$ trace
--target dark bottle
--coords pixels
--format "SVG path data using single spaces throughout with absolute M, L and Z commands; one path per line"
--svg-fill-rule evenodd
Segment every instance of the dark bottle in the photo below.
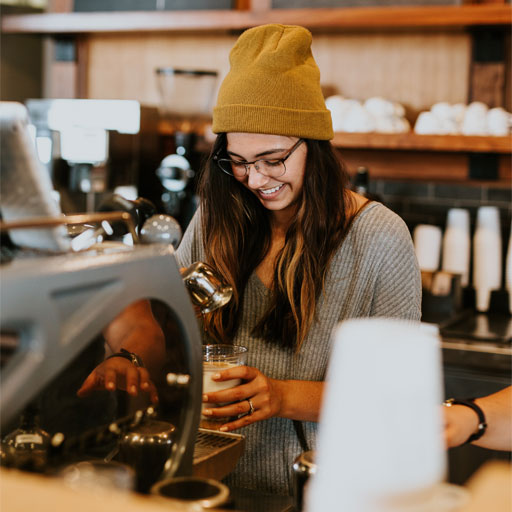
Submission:
M 368 168 L 363 166 L 359 166 L 357 170 L 353 180 L 353 190 L 357 193 L 365 197 L 370 200 L 382 202 L 382 199 L 376 194 L 370 193 L 370 180 Z
M 39 413 L 37 407 L 30 406 L 25 409 L 20 418 L 19 427 L 4 437 L 3 442 L 11 449 L 10 456 L 11 456 L 10 465 L 23 470 L 39 472 L 44 471 L 46 465 L 47 453 L 50 441 L 50 435 L 39 426 Z

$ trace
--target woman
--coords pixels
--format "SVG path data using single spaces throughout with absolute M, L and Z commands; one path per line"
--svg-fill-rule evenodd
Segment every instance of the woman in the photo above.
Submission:
M 231 304 L 204 317 L 205 342 L 235 343 L 248 347 L 248 365 L 219 372 L 217 379 L 243 378 L 241 386 L 203 396 L 204 403 L 235 403 L 202 411 L 211 417 L 244 415 L 221 426 L 223 432 L 241 428 L 246 438 L 245 452 L 228 481 L 229 485 L 285 494 L 290 492 L 289 472 L 294 458 L 308 446 L 313 447 L 333 329 L 343 318 L 383 316 L 420 320 L 420 277 L 409 232 L 401 219 L 381 204 L 371 202 L 347 189 L 347 177 L 328 141 L 333 137 L 332 124 L 320 87 L 319 71 L 311 52 L 311 33 L 298 26 L 268 25 L 244 31 L 230 53 L 231 68 L 220 89 L 213 115 L 213 131 L 218 134 L 210 159 L 201 176 L 199 187 L 200 205 L 175 255 L 181 267 L 201 259 L 216 268 L 235 290 Z

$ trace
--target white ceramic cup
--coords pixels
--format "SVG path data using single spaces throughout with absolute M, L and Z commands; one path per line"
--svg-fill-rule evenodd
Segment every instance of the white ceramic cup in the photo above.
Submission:
M 461 275 L 461 282 L 462 286 L 467 286 L 469 282 L 469 276 L 471 245 L 470 232 L 470 216 L 468 210 L 459 208 L 453 208 L 448 211 L 446 227 L 443 237 L 442 252 L 442 270 L 448 272 Z
M 416 255 L 418 260 L 419 266 L 422 271 L 434 272 L 438 270 L 439 266 L 441 247 L 442 231 L 440 227 L 432 225 L 420 224 L 413 229 L 413 239 Z
M 508 135 L 509 131 L 509 114 L 502 107 L 497 107 L 489 110 L 487 114 L 487 130 L 489 135 L 500 136 L 504 136 Z

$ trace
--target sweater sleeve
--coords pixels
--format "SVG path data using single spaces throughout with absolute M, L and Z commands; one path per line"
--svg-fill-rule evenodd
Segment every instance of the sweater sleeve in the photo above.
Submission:
M 201 217 L 199 209 L 198 209 L 191 220 L 175 253 L 175 257 L 179 267 L 187 267 L 195 262 L 203 259 L 202 242 L 201 228 L 200 223 Z
M 378 235 L 378 240 L 374 241 L 380 249 L 380 262 L 372 307 L 372 316 L 400 318 L 419 321 L 421 317 L 421 276 L 409 230 L 401 218 L 390 211 L 387 229 L 382 229 Z

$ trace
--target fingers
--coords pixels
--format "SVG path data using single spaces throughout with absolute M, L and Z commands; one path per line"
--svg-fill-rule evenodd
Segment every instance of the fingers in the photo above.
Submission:
M 99 375 L 94 370 L 85 380 L 80 388 L 77 392 L 77 396 L 84 397 L 90 395 L 93 390 L 98 389 L 99 385 Z
M 223 432 L 227 432 L 241 428 L 245 427 L 251 424 L 264 419 L 268 419 L 263 415 L 256 412 L 251 415 L 246 415 L 231 422 L 222 425 L 219 430 Z
M 232 380 L 242 380 L 246 382 L 243 384 L 214 392 L 208 392 L 203 394 L 203 402 L 220 403 L 238 402 L 261 392 L 265 392 L 267 387 L 266 384 L 267 380 L 260 371 L 255 368 L 244 366 L 237 366 L 214 374 L 211 378 L 216 382 L 220 382 Z
M 266 401 L 264 399 L 260 408 L 257 403 L 261 401 L 261 397 L 258 398 L 253 396 L 249 399 L 245 399 L 240 401 L 219 407 L 215 407 L 207 408 L 202 411 L 203 416 L 210 418 L 213 420 L 220 418 L 229 418 L 233 420 L 222 425 L 219 430 L 225 432 L 244 427 L 261 420 L 267 419 L 272 416 L 271 412 L 269 407 L 265 406 Z
M 256 368 L 244 365 L 234 366 L 227 369 L 219 372 L 213 375 L 213 380 L 218 381 L 222 381 L 234 379 L 240 379 L 249 381 L 254 379 L 259 376 L 262 376 L 261 372 Z
M 233 418 L 233 421 L 223 424 L 219 430 L 226 432 L 244 427 L 252 423 L 266 419 L 273 416 L 272 401 L 272 392 L 270 380 L 266 377 L 256 368 L 245 366 L 236 366 L 213 375 L 212 379 L 217 382 L 228 381 L 234 379 L 241 379 L 246 383 L 226 389 L 203 394 L 203 403 L 212 404 L 201 412 L 206 417 L 211 417 L 213 421 L 218 418 Z M 228 405 L 216 406 L 214 404 L 227 404 Z
M 238 402 L 233 403 L 219 407 L 216 407 L 213 403 L 211 408 L 207 406 L 210 404 L 204 404 L 208 407 L 202 411 L 202 415 L 214 418 L 223 417 L 230 417 L 244 415 L 250 413 L 250 408 L 247 400 L 243 400 Z
M 256 394 L 259 390 L 251 383 L 244 384 L 223 390 L 203 394 L 203 402 L 214 403 L 225 403 L 238 402 Z
M 114 391 L 119 388 L 126 391 L 132 396 L 136 396 L 141 391 L 148 393 L 150 398 L 153 403 L 158 403 L 158 395 L 156 387 L 152 381 L 147 368 L 137 367 L 130 362 L 121 358 L 113 358 L 104 362 L 95 369 L 86 379 L 80 388 L 77 392 L 77 396 L 84 397 L 96 390 L 100 390 L 105 389 L 109 391 Z
M 139 381 L 141 390 L 148 393 L 150 397 L 151 402 L 155 404 L 159 401 L 156 387 L 152 381 L 150 377 L 149 372 L 144 368 L 141 367 L 137 368 L 139 375 Z
M 110 391 L 114 391 L 116 389 L 117 379 L 117 374 L 115 370 L 111 368 L 107 368 L 104 373 L 104 388 Z

